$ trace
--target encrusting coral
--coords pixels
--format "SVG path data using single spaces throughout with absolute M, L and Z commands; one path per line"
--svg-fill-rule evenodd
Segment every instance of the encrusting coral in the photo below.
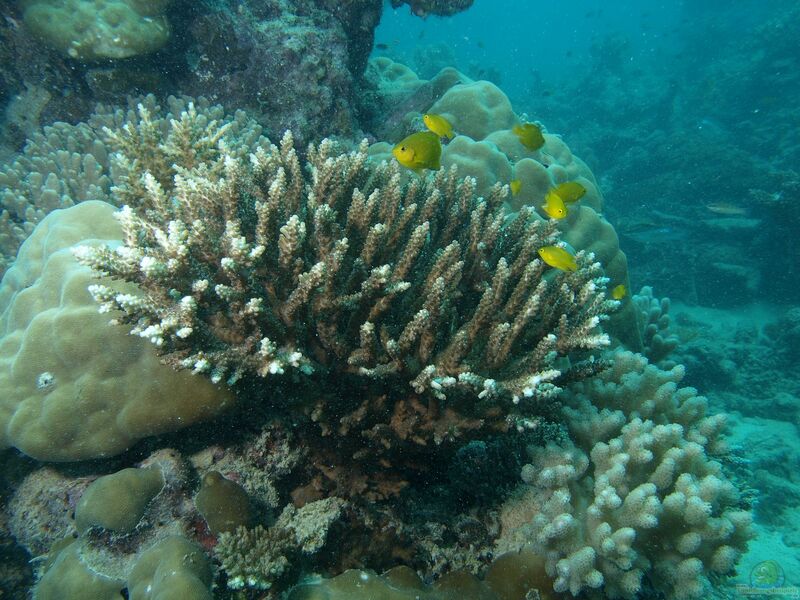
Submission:
M 121 247 L 80 247 L 75 251 L 80 261 L 104 275 L 137 283 L 145 294 L 122 294 L 101 283 L 90 288 L 103 310 L 121 309 L 126 315 L 118 321 L 133 324 L 133 332 L 156 343 L 169 363 L 233 385 L 246 375 L 273 376 L 288 369 L 319 378 L 332 374 L 354 375 L 369 381 L 406 381 L 417 393 L 444 399 L 451 390 L 467 390 L 480 400 L 514 401 L 552 397 L 566 372 L 559 360 L 578 350 L 600 348 L 609 342 L 597 325 L 614 304 L 605 298 L 602 271 L 590 256 L 578 255 L 581 268 L 573 273 L 545 274 L 545 265 L 535 257 L 537 248 L 558 241 L 554 226 L 524 209 L 508 224 L 501 204 L 507 190 L 497 185 L 487 199 L 475 197 L 473 179 L 459 180 L 455 169 L 401 187 L 398 166 L 385 163 L 376 167 L 368 163 L 365 144 L 349 154 L 336 154 L 330 141 L 309 148 L 306 175 L 288 133 L 280 145 L 257 150 L 249 166 L 229 158 L 220 174 L 204 164 L 176 175 L 169 188 L 146 173 L 137 189 L 122 189 L 126 197 L 137 195 L 138 210 L 126 205 L 119 214 L 125 237 Z

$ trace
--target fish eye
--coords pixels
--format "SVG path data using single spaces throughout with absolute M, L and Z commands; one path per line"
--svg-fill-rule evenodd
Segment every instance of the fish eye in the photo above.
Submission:
M 404 146 L 402 146 L 400 150 L 404 152 L 408 149 Z

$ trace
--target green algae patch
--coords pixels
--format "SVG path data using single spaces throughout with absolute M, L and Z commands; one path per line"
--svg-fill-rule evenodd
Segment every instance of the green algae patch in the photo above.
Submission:
M 247 492 L 238 484 L 225 478 L 218 471 L 210 471 L 203 476 L 200 489 L 195 497 L 195 504 L 198 510 L 206 521 L 210 532 L 215 535 L 225 532 L 231 532 L 240 527 L 248 527 L 253 521 L 253 511 Z
M 181 536 L 170 536 L 162 540 L 143 553 L 130 573 L 128 580 L 128 596 L 130 600 L 213 600 L 210 588 L 213 576 L 209 560 L 198 545 Z
M 134 530 L 141 519 L 148 504 L 162 489 L 164 482 L 161 472 L 157 469 L 126 468 L 116 473 L 98 478 L 84 492 L 76 508 L 76 527 L 81 534 L 91 527 L 100 527 L 118 533 L 128 533 Z

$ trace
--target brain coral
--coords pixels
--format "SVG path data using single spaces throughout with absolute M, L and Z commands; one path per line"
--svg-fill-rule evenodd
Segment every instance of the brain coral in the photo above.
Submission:
M 86 288 L 91 280 L 90 270 L 77 264 L 69 248 L 75 243 L 108 243 L 121 238 L 119 226 L 112 217 L 114 207 L 106 203 L 91 201 L 48 214 L 21 248 L 17 261 L 0 284 L 0 447 L 14 446 L 32 457 L 43 460 L 64 461 L 102 457 L 121 452 L 142 437 L 172 431 L 219 413 L 233 398 L 204 379 L 176 372 L 160 364 L 150 344 L 107 325 L 109 315 L 101 315 Z
M 156 51 L 167 42 L 170 32 L 168 23 L 163 13 L 170 0 L 32 0 L 27 4 L 24 14 L 24 24 L 42 40 L 73 58 L 85 60 L 109 59 L 121 59 Z

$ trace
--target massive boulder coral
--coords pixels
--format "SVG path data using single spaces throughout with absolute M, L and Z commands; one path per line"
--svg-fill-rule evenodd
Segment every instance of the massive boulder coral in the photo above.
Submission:
M 168 41 L 170 34 L 170 27 L 165 15 L 170 0 L 26 0 L 23 18 L 25 24 L 38 37 L 46 43 L 72 58 L 86 60 L 127 58 L 156 51 Z
M 634 598 L 642 589 L 645 575 L 660 593 L 671 599 L 704 598 L 712 576 L 730 574 L 752 535 L 750 513 L 740 504 L 738 493 L 717 459 L 725 450 L 721 437 L 725 417 L 707 414 L 707 401 L 690 388 L 677 388 L 684 372 L 679 366 L 664 372 L 634 353 L 619 351 L 613 357 L 613 366 L 592 380 L 575 384 L 562 398 L 571 441 L 530 449 L 531 463 L 522 468 L 525 484 L 505 506 L 504 532 L 498 545 L 502 550 L 529 547 L 546 557 L 546 567 L 556 591 L 616 598 Z
M 0 287 L 0 447 L 14 446 L 39 460 L 60 461 L 96 458 L 120 453 L 143 437 L 175 430 L 219 413 L 233 402 L 230 393 L 202 379 L 175 372 L 160 363 L 154 350 L 143 341 L 107 326 L 108 315 L 99 315 L 87 288 L 93 280 L 91 271 L 76 262 L 70 249 L 73 244 L 118 244 L 122 232 L 113 217 L 114 207 L 104 202 L 87 201 L 65 210 L 52 211 L 25 242 L 13 267 L 7 272 Z

